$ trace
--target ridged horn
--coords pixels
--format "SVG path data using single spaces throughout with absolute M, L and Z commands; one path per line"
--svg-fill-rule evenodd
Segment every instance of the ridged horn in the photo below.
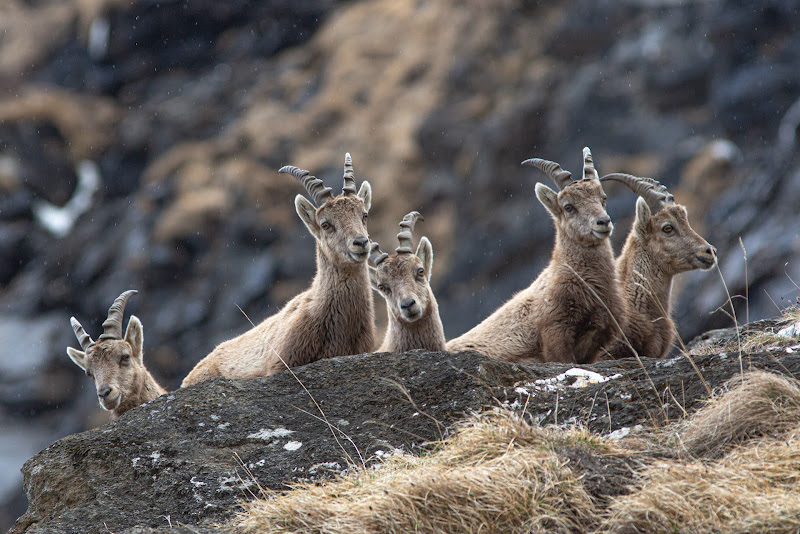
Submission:
M 376 267 L 388 257 L 388 254 L 380 250 L 378 243 L 373 241 L 370 245 L 370 254 L 369 258 Z
M 573 182 L 570 172 L 562 169 L 559 164 L 551 161 L 538 158 L 531 158 L 522 162 L 523 165 L 527 165 L 535 167 L 546 173 L 555 183 L 559 190 L 561 190 L 565 187 Z
M 332 196 L 331 188 L 324 186 L 322 180 L 310 175 L 309 171 L 300 169 L 297 167 L 288 165 L 279 169 L 278 173 L 288 173 L 295 177 L 307 191 L 311 196 L 315 204 L 319 207 Z
M 418 220 L 425 220 L 420 213 L 416 211 L 412 211 L 404 216 L 403 220 L 399 224 L 400 227 L 404 229 L 397 235 L 399 245 L 396 249 L 396 253 L 412 253 L 412 238 L 414 226 Z
M 344 179 L 343 188 L 343 192 L 345 196 L 353 195 L 356 194 L 356 188 L 354 171 L 351 157 L 349 151 L 345 156 L 343 181 Z
M 655 179 L 647 177 L 640 177 L 624 173 L 614 173 L 603 176 L 600 180 L 601 182 L 610 181 L 616 181 L 623 184 L 645 200 L 652 213 L 656 213 L 666 206 L 675 204 L 674 197 L 669 192 L 665 186 Z
M 592 179 L 599 180 L 599 176 L 594 166 L 593 159 L 591 152 L 590 147 L 583 147 L 583 158 L 584 162 L 583 171 L 583 179 Z
M 122 339 L 122 323 L 124 311 L 127 302 L 130 297 L 138 293 L 136 290 L 128 290 L 121 294 L 114 302 L 109 309 L 107 318 L 102 325 L 104 330 L 98 339 Z
M 89 350 L 87 349 L 96 343 L 94 342 L 75 317 L 71 317 L 70 320 L 71 325 L 76 336 L 83 351 Z

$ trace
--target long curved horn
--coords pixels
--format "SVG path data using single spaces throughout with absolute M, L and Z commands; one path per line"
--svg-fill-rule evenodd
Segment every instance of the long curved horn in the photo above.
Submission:
M 404 216 L 403 220 L 399 224 L 400 227 L 404 229 L 397 235 L 399 245 L 396 249 L 396 253 L 412 253 L 412 238 L 413 230 L 417 220 L 425 220 L 420 213 L 416 211 L 412 211 Z
M 369 258 L 376 267 L 388 257 L 388 254 L 380 250 L 378 242 L 372 241 L 370 247 L 370 254 Z
M 522 162 L 523 165 L 527 165 L 535 167 L 546 173 L 555 183 L 559 190 L 560 190 L 573 182 L 570 172 L 563 170 L 559 164 L 551 161 L 538 158 L 531 158 Z
M 278 170 L 279 173 L 288 173 L 295 177 L 308 192 L 317 206 L 320 206 L 332 196 L 331 188 L 325 187 L 322 181 L 313 176 L 310 176 L 310 172 L 291 165 L 287 165 Z
M 354 172 L 351 156 L 349 152 L 345 155 L 343 183 L 343 192 L 345 196 L 353 195 L 356 194 L 356 188 Z
M 625 185 L 635 193 L 643 198 L 654 215 L 666 206 L 675 204 L 674 198 L 663 184 L 656 180 L 648 177 L 640 177 L 624 173 L 612 173 L 601 178 L 600 182 L 611 181 L 616 181 Z
M 583 174 L 584 179 L 592 179 L 599 180 L 598 174 L 594 166 L 593 159 L 591 151 L 588 147 L 583 147 L 583 157 L 584 161 Z
M 71 317 L 70 320 L 71 325 L 81 347 L 85 351 L 96 343 L 94 342 L 75 317 Z
M 122 321 L 125 307 L 127 302 L 130 297 L 138 293 L 136 290 L 128 290 L 123 293 L 117 298 L 109 309 L 107 318 L 102 325 L 104 330 L 103 334 L 99 336 L 98 340 L 107 339 L 122 339 Z

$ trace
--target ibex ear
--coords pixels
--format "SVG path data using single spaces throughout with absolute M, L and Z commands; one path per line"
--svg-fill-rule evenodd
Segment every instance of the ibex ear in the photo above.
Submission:
M 644 198 L 640 197 L 637 198 L 636 207 L 636 219 L 635 223 L 638 227 L 640 224 L 642 228 L 645 228 L 651 217 L 651 211 Z
M 297 214 L 306 226 L 315 239 L 320 239 L 320 229 L 316 220 L 316 209 L 312 203 L 303 196 L 298 194 L 295 198 L 295 206 Z
M 536 195 L 538 199 L 550 213 L 554 219 L 560 219 L 561 210 L 557 198 L 558 194 L 553 190 L 541 183 L 536 183 L 535 188 Z
M 369 276 L 371 284 L 372 289 L 376 291 L 378 291 L 377 269 L 376 268 L 372 266 L 368 266 Z
M 425 271 L 426 277 L 429 282 L 432 274 L 433 258 L 432 244 L 424 235 L 420 240 L 415 255 L 422 260 Z
M 143 355 L 143 327 L 141 321 L 136 316 L 132 315 L 129 320 L 125 335 L 125 341 L 129 343 L 134 349 L 134 353 L 132 356 L 142 363 Z
M 367 181 L 363 181 L 361 186 L 357 194 L 358 197 L 362 199 L 365 207 L 365 211 L 369 212 L 371 207 L 372 195 L 371 185 Z
M 86 371 L 85 356 L 85 352 L 75 349 L 72 347 L 67 347 L 66 351 L 69 358 L 79 367 L 83 370 Z

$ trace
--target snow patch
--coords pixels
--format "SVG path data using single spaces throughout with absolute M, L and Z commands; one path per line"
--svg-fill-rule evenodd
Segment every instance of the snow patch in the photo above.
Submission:
M 273 430 L 267 429 L 261 429 L 257 432 L 251 434 L 246 437 L 253 439 L 258 439 L 268 441 L 274 438 L 285 437 L 295 432 L 293 431 L 280 427 Z
M 798 322 L 780 330 L 776 335 L 779 337 L 788 339 L 793 338 L 800 337 L 800 322 Z
M 288 451 L 293 451 L 297 450 L 302 446 L 302 442 L 296 441 L 289 441 L 284 445 L 284 449 Z
M 606 377 L 595 372 L 580 368 L 572 368 L 557 376 L 551 378 L 536 380 L 535 382 L 523 384 L 523 387 L 518 387 L 514 390 L 519 394 L 523 394 L 530 395 L 528 388 L 550 392 L 554 392 L 568 387 L 574 389 L 586 387 L 593 384 L 598 384 L 621 377 L 621 373 Z M 570 379 L 570 383 L 565 383 Z

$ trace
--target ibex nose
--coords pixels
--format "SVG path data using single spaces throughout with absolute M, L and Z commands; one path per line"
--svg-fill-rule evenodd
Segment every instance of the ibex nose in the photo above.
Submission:
M 717 252 L 717 250 L 715 247 L 711 246 L 710 245 L 708 249 L 706 249 L 706 253 L 711 255 L 716 256 Z
M 400 307 L 405 310 L 407 310 L 413 307 L 416 303 L 415 299 L 411 298 L 407 298 L 400 303 Z
M 111 393 L 112 389 L 111 387 L 107 385 L 102 385 L 104 386 L 99 387 L 97 391 L 98 396 L 101 400 L 107 398 L 110 393 Z
M 598 217 L 596 221 L 596 224 L 600 226 L 608 226 L 611 222 L 611 218 L 607 215 L 599 217 Z
M 366 248 L 369 242 L 369 241 L 368 237 L 367 237 L 362 234 L 359 234 L 354 237 L 352 242 L 353 246 L 361 248 Z

